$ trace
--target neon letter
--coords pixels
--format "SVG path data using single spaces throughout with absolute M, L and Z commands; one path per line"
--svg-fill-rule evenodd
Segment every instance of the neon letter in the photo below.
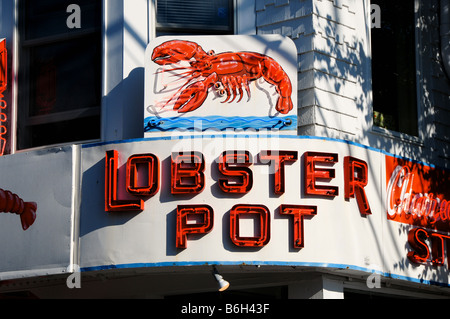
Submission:
M 233 243 L 238 246 L 255 247 L 261 247 L 266 245 L 270 240 L 270 213 L 266 206 L 260 205 L 247 205 L 239 204 L 232 207 L 230 214 L 230 236 Z M 241 237 L 239 231 L 239 220 L 241 216 L 247 214 L 251 214 L 259 216 L 259 235 L 252 237 Z
M 281 196 L 285 191 L 285 173 L 284 166 L 285 162 L 293 162 L 297 161 L 298 157 L 298 153 L 295 151 L 263 151 L 259 154 L 261 162 L 268 163 L 267 161 L 273 161 L 274 165 L 274 193 Z
M 179 194 L 200 193 L 203 189 L 205 184 L 204 171 L 205 166 L 203 154 L 193 151 L 195 152 L 181 153 L 172 153 L 171 172 L 171 194 Z
M 7 102 L 3 98 L 3 93 L 7 88 L 7 57 L 6 40 L 1 40 L 0 43 L 0 109 L 4 111 L 7 107 Z M 5 111 L 0 113 L 0 156 L 4 156 L 7 141 L 5 137 L 7 133 L 7 123 L 8 119 L 7 115 Z
M 371 214 L 371 211 L 367 197 L 365 193 L 364 188 L 368 183 L 368 168 L 367 163 L 359 159 L 352 157 L 348 156 L 344 158 L 345 191 L 345 199 L 349 200 L 348 199 L 356 197 L 357 203 L 361 214 L 367 215 Z
M 317 214 L 317 206 L 293 205 L 284 205 L 284 204 L 280 206 L 280 214 L 285 215 L 293 215 L 294 244 L 294 248 L 300 249 L 304 247 L 304 230 L 303 224 L 304 216 L 313 216 Z
M 240 178 L 242 181 L 232 183 L 227 179 L 219 179 L 219 185 L 222 191 L 229 193 L 246 193 L 250 191 L 252 187 L 253 183 L 252 171 L 248 167 L 252 164 L 252 160 L 251 155 L 248 151 L 226 151 L 222 153 L 219 159 L 219 170 L 223 175 L 236 178 Z
M 142 211 L 144 208 L 144 202 L 141 200 L 119 200 L 117 192 L 118 180 L 118 151 L 114 150 L 106 151 L 105 176 L 105 211 L 109 212 L 120 211 Z
M 338 160 L 338 154 L 327 153 L 307 152 L 305 154 L 305 174 L 304 178 L 305 186 L 305 195 L 331 196 L 330 197 L 338 196 L 338 187 L 334 186 L 330 186 L 318 185 L 316 183 L 317 179 L 333 179 L 335 176 L 335 170 L 322 168 L 320 169 L 316 168 L 316 163 L 331 164 L 335 164 Z
M 432 263 L 435 265 L 444 265 L 444 259 L 445 255 L 444 246 L 444 241 L 450 239 L 450 236 L 441 234 L 439 233 L 431 233 L 432 243 Z M 450 256 L 448 256 L 448 261 L 450 261 Z
M 183 249 L 187 247 L 187 234 L 205 234 L 211 231 L 213 227 L 214 221 L 214 217 L 213 210 L 210 206 L 206 205 L 178 205 L 177 208 L 176 240 L 176 247 L 179 248 L 183 248 Z M 191 217 L 196 217 L 198 216 L 202 218 L 202 222 L 196 223 L 189 223 L 188 218 Z
M 151 196 L 155 194 L 159 189 L 159 160 L 155 155 L 151 154 L 141 154 L 139 155 L 133 155 L 128 159 L 127 164 L 126 183 L 127 187 L 127 191 L 131 194 L 142 196 Z M 148 172 L 147 179 L 147 186 L 137 186 L 138 182 L 138 165 L 147 165 Z
M 407 256 L 410 261 L 416 264 L 422 264 L 426 263 L 430 256 L 430 252 L 428 246 L 424 241 L 425 238 L 428 238 L 428 233 L 424 229 L 416 228 L 409 231 L 408 236 L 408 242 L 415 251 L 408 252 Z

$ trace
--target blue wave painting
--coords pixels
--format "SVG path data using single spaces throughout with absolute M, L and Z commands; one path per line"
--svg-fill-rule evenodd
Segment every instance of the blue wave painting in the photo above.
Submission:
M 213 129 L 223 131 L 227 129 L 253 129 L 257 131 L 260 130 L 296 130 L 297 126 L 297 116 L 273 117 L 226 117 L 226 118 L 218 116 L 200 117 L 184 117 L 160 118 L 153 116 L 144 119 L 144 132 L 169 131 L 177 129 L 191 130 L 194 131 Z

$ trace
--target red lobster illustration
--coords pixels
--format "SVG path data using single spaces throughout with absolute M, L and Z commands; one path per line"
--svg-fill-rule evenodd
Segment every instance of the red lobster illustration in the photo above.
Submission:
M 275 108 L 279 113 L 287 114 L 293 107 L 291 98 L 292 86 L 289 78 L 278 62 L 266 55 L 254 52 L 227 52 L 216 54 L 212 50 L 207 53 L 196 42 L 177 40 L 172 40 L 155 47 L 152 53 L 152 60 L 159 65 L 166 65 L 185 61 L 189 62 L 190 67 L 173 68 L 172 70 L 188 69 L 182 76 L 191 78 L 183 85 L 173 108 L 181 113 L 193 111 L 202 105 L 207 97 L 209 88 L 213 87 L 227 97 L 223 102 L 233 102 L 238 94 L 240 94 L 239 103 L 243 96 L 244 87 L 250 100 L 251 95 L 249 87 L 249 81 L 254 81 L 261 77 L 267 82 L 275 86 L 279 97 Z M 169 100 L 166 105 L 178 95 L 174 94 Z M 198 80 L 191 83 L 194 79 Z
M 11 192 L 0 189 L 0 213 L 11 213 L 15 214 L 20 215 L 20 218 L 23 230 L 27 230 L 35 221 L 36 217 L 37 204 L 33 202 L 25 202 L 17 195 Z

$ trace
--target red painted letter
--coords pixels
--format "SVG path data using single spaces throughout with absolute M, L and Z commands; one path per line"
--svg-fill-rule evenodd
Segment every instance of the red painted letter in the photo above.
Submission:
M 270 213 L 266 206 L 260 205 L 243 205 L 239 204 L 232 207 L 230 214 L 230 235 L 231 239 L 234 244 L 239 246 L 256 247 L 261 247 L 265 245 L 269 242 L 270 238 Z M 239 220 L 242 215 L 247 215 L 250 214 L 257 215 L 259 222 L 259 235 L 252 237 L 241 237 L 239 231 Z
M 133 155 L 128 159 L 127 164 L 127 172 L 126 176 L 127 180 L 127 191 L 131 194 L 142 196 L 151 196 L 158 192 L 159 186 L 159 160 L 155 155 L 151 154 L 141 154 L 139 155 Z M 138 165 L 147 165 L 147 182 L 146 186 L 138 186 Z
M 219 185 L 222 191 L 229 193 L 246 193 L 250 191 L 252 187 L 253 181 L 252 171 L 248 168 L 252 163 L 251 154 L 247 151 L 226 151 L 219 157 L 219 171 L 224 175 L 234 178 L 233 183 L 228 179 L 219 179 Z M 237 182 L 235 179 L 240 179 Z
M 285 192 L 285 173 L 284 166 L 285 162 L 293 162 L 297 161 L 298 157 L 298 153 L 295 151 L 263 151 L 259 154 L 261 162 L 266 163 L 273 161 L 274 167 L 274 190 L 275 194 L 280 195 Z
M 188 194 L 199 193 L 203 190 L 205 182 L 204 173 L 205 164 L 203 154 L 196 152 L 190 152 L 186 153 L 172 153 L 171 172 L 172 173 L 171 180 L 171 194 Z
M 118 151 L 114 150 L 106 151 L 105 176 L 105 210 L 109 212 L 118 211 L 140 211 L 144 209 L 144 202 L 141 200 L 119 200 L 117 192 L 118 180 Z
M 213 210 L 210 206 L 206 205 L 178 205 L 177 208 L 176 238 L 176 248 L 187 248 L 187 234 L 205 234 L 211 231 L 213 227 L 214 221 L 214 217 Z M 189 217 L 197 217 L 201 218 L 201 222 L 189 223 Z
M 335 164 L 338 160 L 338 154 L 328 153 L 306 152 L 304 156 L 305 156 L 305 173 L 304 180 L 305 184 L 304 186 L 305 194 L 308 195 L 331 196 L 330 197 L 338 196 L 338 187 L 334 186 L 330 186 L 318 185 L 316 183 L 317 179 L 325 179 L 327 180 L 335 178 L 335 173 L 334 169 L 316 168 L 316 163 L 329 164 Z
M 280 206 L 280 214 L 287 215 L 293 215 L 294 231 L 294 248 L 300 249 L 304 247 L 304 235 L 303 224 L 304 216 L 313 216 L 317 214 L 317 206 L 291 205 L 284 205 L 284 204 Z
M 357 203 L 361 214 L 367 215 L 371 214 L 371 211 L 367 197 L 365 193 L 364 188 L 368 183 L 368 167 L 366 162 L 353 157 L 348 156 L 344 158 L 344 166 L 345 188 L 345 199 L 348 199 L 356 197 Z

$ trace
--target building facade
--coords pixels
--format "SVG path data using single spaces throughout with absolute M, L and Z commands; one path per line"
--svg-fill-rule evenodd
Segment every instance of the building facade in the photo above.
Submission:
M 1 108 L 0 207 L 4 213 L 0 215 L 0 297 L 43 298 L 252 298 L 449 298 L 450 180 L 450 0 L 410 0 L 393 3 L 383 0 L 228 0 L 203 1 L 147 0 L 59 1 L 0 0 L 0 90 Z M 218 292 L 216 277 L 219 272 L 231 285 L 226 291 Z

